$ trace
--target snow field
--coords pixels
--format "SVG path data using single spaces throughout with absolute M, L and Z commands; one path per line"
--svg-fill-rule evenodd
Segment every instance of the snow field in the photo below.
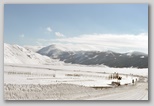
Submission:
M 5 65 L 4 70 L 4 82 L 8 84 L 10 83 L 11 84 L 59 84 L 63 83 L 68 84 L 73 84 L 80 85 L 88 87 L 102 86 L 103 87 L 111 86 L 111 82 L 113 81 L 117 82 L 117 79 L 109 79 L 109 75 L 116 71 L 118 69 L 111 68 L 109 72 L 109 68 L 97 67 L 90 67 L 86 66 L 82 67 L 75 67 L 75 68 L 72 66 L 63 66 L 59 67 L 54 65 L 55 66 L 48 65 L 38 66 L 16 65 Z M 127 71 L 126 69 L 123 73 L 119 73 L 122 78 L 123 79 L 119 82 L 123 85 L 132 83 L 132 79 L 134 79 L 134 81 L 139 80 L 139 78 L 134 76 L 131 75 L 133 74 L 128 74 L 127 76 Z M 133 75 L 135 75 L 139 72 L 136 71 L 144 71 L 141 69 L 131 69 L 134 71 Z M 119 69 L 120 71 L 118 72 L 123 72 Z M 142 74 L 143 76 L 147 74 Z M 130 69 L 127 70 L 130 71 Z M 87 69 L 86 71 L 85 68 Z M 143 70 L 146 71 L 148 70 Z

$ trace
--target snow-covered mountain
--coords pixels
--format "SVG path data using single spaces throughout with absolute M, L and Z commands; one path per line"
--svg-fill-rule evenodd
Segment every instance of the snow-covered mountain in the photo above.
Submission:
M 69 48 L 67 47 L 59 46 L 55 45 L 51 45 L 46 47 L 34 47 L 32 46 L 22 47 L 18 45 L 12 45 L 4 43 L 4 63 L 26 64 L 64 64 L 64 62 L 67 63 L 77 64 L 86 65 L 103 65 L 111 67 L 133 67 L 144 68 L 148 68 L 148 54 L 143 53 L 135 51 L 135 52 L 122 53 L 118 53 L 111 51 L 74 51 L 66 48 Z
M 135 52 L 122 53 L 118 53 L 111 51 L 70 51 L 66 49 L 58 49 L 62 47 L 58 47 L 55 45 L 52 45 L 45 47 L 39 50 L 38 53 L 42 55 L 45 55 L 51 58 L 58 59 L 65 62 L 66 63 L 78 64 L 87 65 L 98 65 L 103 64 L 110 67 L 133 67 L 144 68 L 148 68 L 148 56 L 147 54 L 135 51 Z
M 62 47 L 61 48 L 58 46 L 54 45 L 50 45 L 48 46 L 43 48 L 37 51 L 39 54 L 48 56 L 49 57 L 54 58 L 58 58 L 59 54 L 60 55 L 65 51 L 67 50 Z
M 28 49 L 25 49 L 25 48 L 18 45 L 12 45 L 4 43 L 4 63 L 8 63 L 21 64 L 63 64 L 63 62 L 60 62 L 59 60 L 48 58 L 50 57 L 44 56 L 43 56 Z

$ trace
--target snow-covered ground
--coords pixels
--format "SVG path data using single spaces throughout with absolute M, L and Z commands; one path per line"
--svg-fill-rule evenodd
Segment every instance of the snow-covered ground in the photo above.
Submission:
M 118 95 L 124 96 L 124 98 L 120 98 L 118 99 L 129 100 L 134 99 L 134 100 L 138 99 L 142 99 L 147 100 L 148 98 L 148 68 L 143 69 L 133 68 L 112 68 L 102 65 L 97 65 L 91 66 L 72 64 L 68 64 L 55 59 L 52 59 L 46 56 L 43 56 L 35 52 L 34 48 L 28 49 L 24 49 L 26 48 L 16 45 L 4 44 L 4 91 L 5 99 L 7 100 L 11 99 L 15 100 L 20 99 L 29 99 L 27 100 L 36 99 L 57 100 L 82 99 L 80 100 L 89 99 L 101 99 L 105 100 L 106 99 L 115 100 Z M 110 78 L 116 71 L 122 79 L 120 80 Z M 120 82 L 121 86 L 117 88 L 115 85 L 112 85 L 112 82 Z M 135 85 L 131 83 L 134 79 Z M 132 93 L 129 97 L 126 96 Z M 134 93 L 138 91 L 141 93 Z
M 23 99 L 34 100 L 40 99 L 43 100 L 79 100 L 101 100 L 137 100 L 139 99 L 148 100 L 148 86 L 147 82 L 148 74 L 148 69 L 143 69 L 125 68 L 121 69 L 116 68 L 112 68 L 97 66 L 94 67 L 90 66 L 70 65 L 31 65 L 17 64 L 19 65 L 11 64 L 5 64 L 4 67 L 4 85 L 5 99 L 8 100 L 13 99 L 17 100 L 20 99 L 25 100 Z M 122 78 L 120 81 L 123 86 L 116 88 L 112 85 L 111 84 L 112 81 L 118 81 L 115 79 L 109 79 L 109 75 L 113 74 L 114 72 L 118 72 L 119 74 Z M 137 80 L 137 81 L 134 86 L 132 83 L 132 79 Z M 142 83 L 139 83 L 140 80 L 142 80 Z M 95 88 L 102 88 L 100 89 L 93 89 Z M 104 89 L 107 87 L 109 89 Z
M 133 78 L 135 80 L 137 79 L 138 81 L 138 77 L 132 75 L 139 75 L 147 77 L 148 75 L 148 69 L 143 69 L 123 68 L 118 68 L 98 67 L 81 66 L 73 65 L 49 65 L 16 65 L 6 64 L 4 68 L 4 81 L 5 83 L 18 84 L 57 84 L 61 83 L 74 84 L 86 86 L 109 86 L 109 83 L 110 85 L 112 81 L 117 81 L 117 79 L 109 79 L 109 75 L 113 74 L 115 72 L 119 73 L 119 74 L 122 78 L 122 80 L 120 80 L 121 84 L 131 83 Z

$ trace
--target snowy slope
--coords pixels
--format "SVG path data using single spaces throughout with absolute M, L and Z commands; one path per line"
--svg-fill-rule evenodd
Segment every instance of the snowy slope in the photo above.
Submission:
M 46 56 L 43 56 L 30 50 L 25 49 L 25 48 L 18 45 L 14 45 L 6 44 L 5 42 L 4 47 L 4 63 L 8 63 L 21 64 L 61 64 L 64 62 L 59 62 L 58 60 L 54 60 Z

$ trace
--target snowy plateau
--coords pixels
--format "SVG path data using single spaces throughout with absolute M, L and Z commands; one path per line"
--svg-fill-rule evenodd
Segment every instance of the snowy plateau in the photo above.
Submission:
M 5 43 L 4 46 L 4 99 L 7 100 L 148 100 L 148 55 L 143 53 L 138 52 L 120 53 L 109 51 L 99 52 L 101 51 L 79 51 L 71 50 L 66 47 L 51 45 L 46 47 L 28 46 L 11 45 Z M 126 61 L 129 60 L 129 62 Z

